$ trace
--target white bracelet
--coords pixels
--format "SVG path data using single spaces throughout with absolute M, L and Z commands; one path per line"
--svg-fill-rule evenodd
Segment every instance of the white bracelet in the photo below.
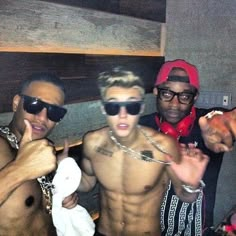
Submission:
M 210 119 L 214 116 L 217 115 L 223 115 L 223 112 L 221 111 L 214 110 L 210 112 L 205 115 L 205 118 Z
M 197 189 L 191 186 L 187 185 L 182 185 L 183 188 L 186 192 L 191 193 L 197 193 L 202 192 L 203 188 L 206 186 L 203 180 L 200 180 L 199 184 L 200 183 L 199 189 L 198 187 Z

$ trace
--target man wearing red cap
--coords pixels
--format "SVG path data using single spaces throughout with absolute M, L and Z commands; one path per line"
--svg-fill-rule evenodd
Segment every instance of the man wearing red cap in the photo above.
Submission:
M 198 97 L 199 85 L 198 69 L 193 65 L 183 60 L 178 59 L 173 61 L 168 61 L 161 67 L 155 83 L 154 94 L 156 97 L 156 104 L 157 112 L 141 118 L 140 124 L 148 126 L 167 134 L 175 138 L 181 143 L 187 144 L 192 143 L 210 157 L 209 163 L 203 179 L 206 184 L 204 192 L 199 194 L 198 199 L 193 203 L 184 203 L 175 194 L 172 184 L 170 183 L 164 198 L 161 209 L 161 223 L 162 235 L 200 235 L 210 235 L 210 228 L 213 224 L 213 213 L 218 175 L 221 167 L 223 152 L 232 150 L 236 134 L 236 109 L 231 111 L 221 110 L 214 111 L 214 109 L 197 109 L 194 105 Z

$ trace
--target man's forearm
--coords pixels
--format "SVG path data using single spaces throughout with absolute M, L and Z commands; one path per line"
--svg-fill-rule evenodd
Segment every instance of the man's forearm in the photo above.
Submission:
M 181 181 L 176 178 L 173 180 L 172 178 L 172 182 L 175 190 L 176 195 L 181 199 L 181 201 L 189 203 L 194 202 L 197 198 L 199 193 L 193 193 L 195 192 L 191 193 L 189 192 L 184 189 L 183 184 Z M 197 187 L 196 188 L 197 190 Z
M 88 192 L 94 188 L 96 184 L 96 178 L 93 176 L 94 177 L 86 175 L 83 171 L 82 173 L 82 176 L 80 184 L 78 188 L 78 191 L 84 192 Z
M 168 173 L 169 176 L 173 185 L 176 195 L 184 202 L 190 203 L 195 201 L 205 185 L 204 184 L 204 183 L 200 181 L 200 183 L 196 182 L 196 185 L 192 186 L 189 185 L 179 179 L 175 172 L 172 171 L 170 165 L 167 169 Z
M 179 198 L 184 202 L 190 203 L 194 202 L 197 198 L 199 194 L 200 193 L 196 193 L 192 192 L 193 193 L 188 192 L 181 186 L 179 187 L 178 188 L 178 189 L 175 188 L 176 193 Z

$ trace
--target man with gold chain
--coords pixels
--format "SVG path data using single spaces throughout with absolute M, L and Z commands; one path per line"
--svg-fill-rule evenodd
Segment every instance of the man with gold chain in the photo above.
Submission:
M 12 106 L 14 114 L 12 119 L 9 125 L 5 127 L 0 127 L 0 179 L 1 183 L 0 198 L 0 235 L 3 236 L 25 236 L 29 236 L 33 235 L 42 236 L 52 236 L 57 234 L 52 222 L 51 211 L 51 192 L 52 184 L 48 179 L 47 175 L 56 169 L 57 161 L 54 148 L 51 142 L 46 139 L 57 123 L 63 118 L 66 113 L 66 109 L 62 107 L 65 99 L 65 90 L 62 82 L 56 75 L 47 73 L 38 73 L 32 75 L 22 83 L 19 93 L 14 96 Z M 71 208 L 77 204 L 77 196 L 74 194 L 64 200 L 64 207 Z

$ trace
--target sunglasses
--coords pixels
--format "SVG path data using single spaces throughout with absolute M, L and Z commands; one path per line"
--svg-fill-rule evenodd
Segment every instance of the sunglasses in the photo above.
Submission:
M 104 108 L 106 112 L 106 114 L 110 116 L 114 116 L 118 114 L 119 114 L 120 110 L 121 107 L 125 107 L 126 110 L 128 114 L 132 115 L 136 115 L 140 113 L 142 104 L 143 104 L 143 101 L 130 101 L 126 102 L 103 102 Z
M 157 88 L 158 90 L 158 98 L 163 101 L 168 102 L 172 101 L 175 96 L 177 96 L 179 103 L 184 104 L 188 104 L 192 103 L 194 98 L 196 94 L 197 93 L 185 92 L 180 92 L 178 93 L 168 89 L 162 88 Z
M 35 97 L 31 97 L 26 95 L 20 95 L 23 99 L 23 107 L 25 111 L 31 114 L 33 114 L 35 115 L 39 113 L 45 108 L 47 109 L 47 115 L 48 119 L 54 122 L 58 122 L 62 120 L 67 111 L 65 108 L 55 105 L 54 105 L 44 102 L 41 100 Z

